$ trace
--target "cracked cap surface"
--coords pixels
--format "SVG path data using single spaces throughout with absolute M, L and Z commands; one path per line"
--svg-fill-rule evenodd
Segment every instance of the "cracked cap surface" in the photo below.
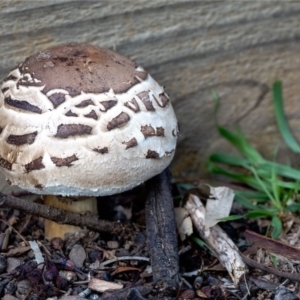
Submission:
M 168 166 L 174 155 L 178 133 L 177 121 L 169 98 L 162 87 L 142 68 L 129 59 L 109 50 L 82 44 L 70 44 L 50 48 L 33 55 L 10 72 L 3 82 L 0 95 L 0 169 L 11 183 L 35 193 L 48 194 L 95 196 L 109 195 L 130 189 L 159 173 Z

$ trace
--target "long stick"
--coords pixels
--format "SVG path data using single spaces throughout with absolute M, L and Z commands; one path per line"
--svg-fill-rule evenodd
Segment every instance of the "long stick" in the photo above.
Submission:
M 46 218 L 61 224 L 68 224 L 82 227 L 85 226 L 92 230 L 111 233 L 114 234 L 120 234 L 125 232 L 123 231 L 138 231 L 134 225 L 129 224 L 125 224 L 117 222 L 112 222 L 104 220 L 100 220 L 97 216 L 93 215 L 83 215 L 76 213 L 69 212 L 56 208 L 46 205 L 39 204 L 31 201 L 18 198 L 0 193 L 0 207 L 4 207 L 22 210 L 27 213 L 33 215 L 40 217 Z

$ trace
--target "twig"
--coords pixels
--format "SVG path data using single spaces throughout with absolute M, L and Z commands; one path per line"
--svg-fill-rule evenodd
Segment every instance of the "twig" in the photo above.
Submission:
M 180 276 L 181 281 L 190 289 L 192 289 L 192 285 L 183 277 Z
M 29 244 L 21 234 L 14 228 L 13 227 L 13 226 L 9 224 L 9 223 L 5 221 L 0 219 L 0 221 L 4 223 L 5 224 L 10 228 L 22 239 L 25 244 L 25 245 L 29 245 Z M 1 207 L 1 203 L 0 205 Z
M 92 230 L 98 231 L 105 232 L 118 235 L 125 232 L 138 232 L 137 226 L 129 224 L 125 224 L 117 222 L 112 222 L 104 220 L 100 220 L 97 216 L 91 215 L 87 216 L 76 213 L 69 212 L 56 208 L 46 205 L 39 204 L 31 201 L 18 198 L 0 193 L 0 207 L 4 207 L 16 209 L 21 210 L 29 214 L 44 218 L 49 219 L 58 223 L 63 224 L 68 224 L 82 227 L 85 226 Z
M 189 245 L 185 247 L 178 251 L 178 255 L 180 256 L 191 250 L 193 248 Z
M 299 260 L 300 252 L 299 248 L 291 246 L 282 242 L 266 237 L 249 230 L 245 230 L 245 238 L 249 241 L 253 243 L 258 247 L 262 248 L 270 252 L 284 257 L 290 259 Z
M 126 256 L 122 257 L 118 257 L 114 259 L 108 260 L 102 263 L 101 262 L 101 266 L 105 266 L 112 263 L 125 260 L 137 260 L 149 262 L 150 260 L 150 259 L 146 257 L 134 256 Z
M 223 230 L 217 225 L 213 226 L 209 228 L 205 226 L 205 209 L 199 198 L 196 196 L 191 194 L 185 206 L 191 217 L 196 228 L 203 239 L 209 246 L 210 248 L 221 263 L 227 270 L 233 281 L 237 286 L 239 280 L 247 271 L 247 267 L 243 261 L 239 254 L 238 248 L 236 246 Z
M 240 254 L 243 260 L 248 266 L 264 271 L 264 272 L 273 274 L 279 277 L 285 278 L 294 281 L 300 282 L 300 274 L 298 273 L 292 273 L 282 272 L 274 268 L 268 267 L 261 264 L 249 258 L 241 253 Z

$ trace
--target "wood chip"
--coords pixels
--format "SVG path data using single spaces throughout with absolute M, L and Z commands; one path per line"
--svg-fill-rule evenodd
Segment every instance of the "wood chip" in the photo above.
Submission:
M 1 255 L 9 257 L 19 256 L 29 251 L 32 248 L 29 246 L 18 246 L 20 247 L 16 247 L 11 249 L 7 252 L 5 253 L 1 253 Z
M 122 284 L 118 284 L 113 282 L 110 282 L 94 278 L 93 277 L 89 283 L 88 288 L 90 288 L 92 290 L 99 292 L 103 292 L 107 290 L 116 290 L 124 288 Z
M 36 261 L 38 265 L 44 263 L 44 259 L 41 251 L 37 242 L 35 241 L 29 241 L 30 246 L 34 253 L 35 257 L 35 261 Z

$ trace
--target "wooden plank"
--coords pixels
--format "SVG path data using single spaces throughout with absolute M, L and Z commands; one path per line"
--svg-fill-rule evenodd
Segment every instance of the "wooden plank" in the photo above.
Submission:
M 78 1 L 68 0 L 34 1 L 0 0 L 0 77 L 3 78 L 12 67 L 32 53 L 44 49 L 49 46 L 73 41 L 86 42 L 113 49 L 134 59 L 148 70 L 166 89 L 172 99 L 181 127 L 181 135 L 173 167 L 173 172 L 177 178 L 183 177 L 194 178 L 205 176 L 204 163 L 209 153 L 216 151 L 232 151 L 229 145 L 218 137 L 212 118 L 214 104 L 210 92 L 215 89 L 221 97 L 220 123 L 229 127 L 240 126 L 255 145 L 266 155 L 271 156 L 274 149 L 282 143 L 275 125 L 270 96 L 270 86 L 275 79 L 282 79 L 284 83 L 285 103 L 287 115 L 296 134 L 300 138 L 298 94 L 300 94 L 300 51 L 300 2 L 284 1 L 221 1 L 165 0 L 137 1 L 133 0 L 111 1 Z M 283 149 L 279 154 L 279 158 L 283 160 L 289 158 L 296 163 L 298 157 Z

